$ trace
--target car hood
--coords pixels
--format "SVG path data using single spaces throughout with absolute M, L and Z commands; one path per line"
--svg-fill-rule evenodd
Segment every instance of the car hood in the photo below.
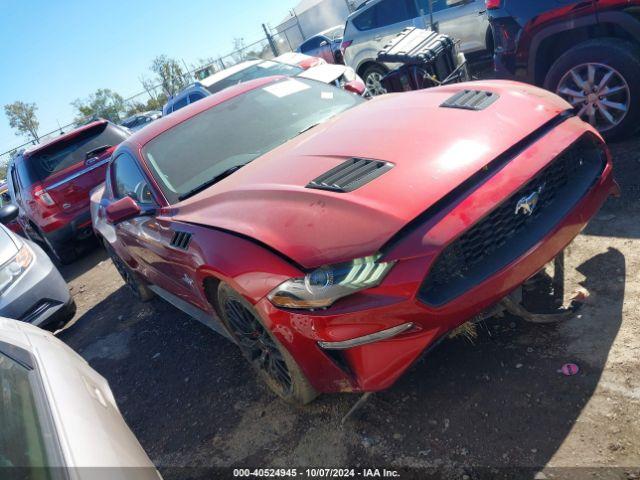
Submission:
M 470 83 L 379 97 L 350 110 L 264 155 L 215 185 L 173 207 L 169 212 L 176 220 L 228 230 L 261 241 L 306 268 L 353 259 L 375 253 L 400 229 L 503 152 L 532 132 L 570 108 L 569 104 L 549 92 L 516 82 L 494 81 Z M 352 192 L 342 193 L 305 188 L 309 182 L 345 161 L 354 157 L 394 163 L 392 169 Z M 501 95 L 497 101 L 482 111 L 444 108 L 439 105 L 464 88 L 491 91 Z

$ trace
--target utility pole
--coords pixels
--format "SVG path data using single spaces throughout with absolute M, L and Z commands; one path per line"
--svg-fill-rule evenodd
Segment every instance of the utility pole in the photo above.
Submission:
M 263 22 L 262 26 L 266 37 L 274 57 L 277 57 L 279 54 L 277 47 L 266 25 Z

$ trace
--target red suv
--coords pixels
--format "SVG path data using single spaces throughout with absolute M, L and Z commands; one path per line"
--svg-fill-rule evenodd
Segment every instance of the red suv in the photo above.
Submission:
M 640 15 L 640 0 L 486 0 L 487 10 L 494 36 L 496 73 L 501 77 L 521 79 L 543 86 L 564 98 L 572 105 L 579 116 L 595 127 L 608 139 L 626 137 L 637 131 L 640 124 Z
M 91 219 L 89 209 L 89 194 L 92 189 L 104 181 L 107 164 L 115 147 L 129 136 L 128 131 L 104 120 L 95 121 L 27 150 L 13 159 L 8 170 L 9 187 L 12 197 L 20 208 L 18 220 L 27 236 L 43 245 L 55 259 L 64 264 L 73 261 L 76 256 L 76 242 L 92 236 Z
M 520 286 L 557 255 L 573 240 L 616 187 L 608 150 L 597 131 L 574 115 L 570 105 L 550 92 L 532 86 L 502 81 L 477 82 L 382 96 L 368 102 L 332 86 L 306 80 L 269 77 L 234 86 L 191 105 L 137 132 L 114 152 L 102 198 L 95 198 L 94 222 L 123 278 L 143 300 L 156 294 L 233 339 L 267 384 L 284 399 L 305 404 L 321 392 L 376 391 L 390 387 L 425 350 Z

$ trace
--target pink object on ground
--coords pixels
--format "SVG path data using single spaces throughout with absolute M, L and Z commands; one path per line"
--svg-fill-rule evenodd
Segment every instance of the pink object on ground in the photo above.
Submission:
M 559 372 L 566 376 L 571 376 L 575 375 L 580 372 L 579 371 L 579 367 L 575 364 L 570 363 L 563 365 Z

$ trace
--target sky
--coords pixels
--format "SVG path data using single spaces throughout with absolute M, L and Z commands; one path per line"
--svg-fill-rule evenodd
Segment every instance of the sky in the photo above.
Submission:
M 72 121 L 75 115 L 70 103 L 77 98 L 85 98 L 99 88 L 110 88 L 126 98 L 143 90 L 138 76 L 154 77 L 149 67 L 153 58 L 161 53 L 185 61 L 188 65 L 197 64 L 199 59 L 224 55 L 233 51 L 233 38 L 244 38 L 247 44 L 263 38 L 262 22 L 275 27 L 299 1 L 294 0 L 47 0 L 0 0 L 0 107 L 18 100 L 37 104 L 41 135 Z M 10 127 L 3 108 L 0 112 L 0 153 L 21 144 L 28 139 L 16 135 Z

